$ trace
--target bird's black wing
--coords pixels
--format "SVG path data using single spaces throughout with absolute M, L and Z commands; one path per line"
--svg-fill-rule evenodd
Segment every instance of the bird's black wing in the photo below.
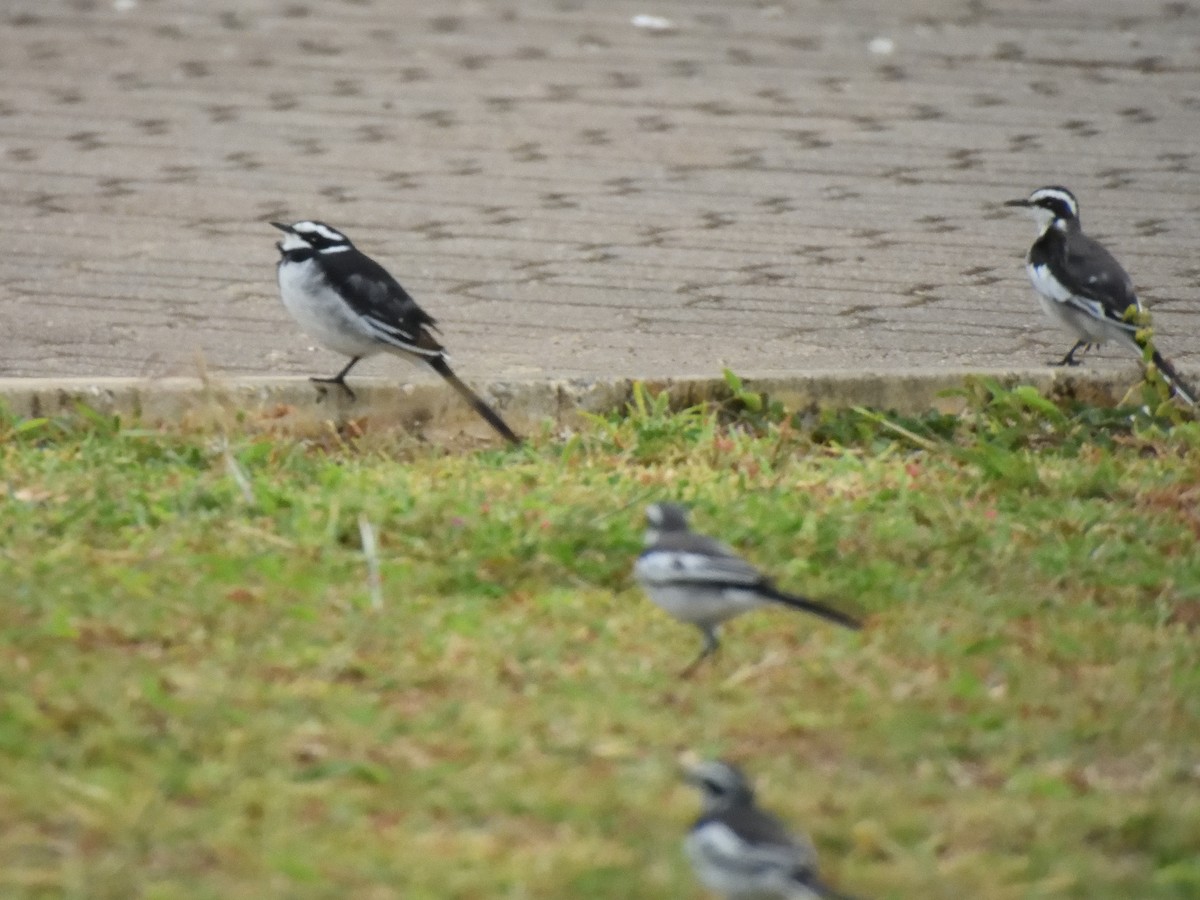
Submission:
M 753 566 L 720 541 L 693 531 L 661 533 L 658 541 L 641 554 L 643 558 L 652 556 L 662 560 L 662 564 L 647 567 L 655 575 L 651 579 L 673 584 L 695 583 L 712 587 L 732 587 L 753 588 L 766 582 L 764 576 Z
M 743 879 L 780 884 L 789 881 L 817 883 L 815 851 L 806 840 L 796 841 L 775 818 L 753 807 L 741 807 L 708 814 L 696 821 L 692 829 L 690 842 L 694 851 L 702 855 L 711 866 Z
M 757 806 L 740 806 L 703 817 L 697 824 L 712 819 L 718 819 L 728 826 L 739 838 L 751 845 L 772 849 L 775 853 L 785 853 L 798 862 L 803 862 L 815 867 L 816 861 L 815 851 L 806 839 L 797 840 L 780 820 Z
M 1048 261 L 1051 272 L 1071 293 L 1073 302 L 1094 315 L 1127 325 L 1131 330 L 1135 327 L 1124 321 L 1128 307 L 1141 308 L 1132 280 L 1120 264 L 1102 244 L 1079 231 L 1066 233 Z
M 425 312 L 389 272 L 372 259 L 354 248 L 342 251 L 322 254 L 321 259 L 330 283 L 382 341 L 404 351 L 428 358 L 439 357 L 444 351 L 441 345 L 430 333 L 430 329 L 436 330 L 436 320 Z

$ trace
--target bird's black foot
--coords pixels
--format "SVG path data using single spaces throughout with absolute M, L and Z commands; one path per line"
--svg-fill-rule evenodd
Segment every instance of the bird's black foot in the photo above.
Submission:
M 1073 367 L 1081 365 L 1081 361 L 1075 359 L 1075 353 L 1081 350 L 1085 352 L 1097 345 L 1080 340 L 1065 355 L 1062 359 L 1056 362 L 1050 362 L 1049 365 L 1059 367 Z
M 328 390 L 327 385 L 336 385 L 343 391 L 351 402 L 355 402 L 357 398 L 355 393 L 345 381 L 341 375 L 333 377 L 310 377 L 310 381 L 316 385 L 318 392 L 318 400 L 324 399 Z
M 360 361 L 361 357 L 353 357 L 347 365 L 333 377 L 310 377 L 310 381 L 316 385 L 319 393 L 319 400 L 325 398 L 327 391 L 326 385 L 336 385 L 342 389 L 352 403 L 356 400 L 356 394 L 345 381 L 345 377 L 354 366 Z

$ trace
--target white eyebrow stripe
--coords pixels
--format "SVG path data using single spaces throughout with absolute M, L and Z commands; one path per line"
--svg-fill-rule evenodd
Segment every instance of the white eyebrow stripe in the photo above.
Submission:
M 1054 188 L 1043 188 L 1034 192 L 1030 199 L 1033 202 L 1044 199 L 1055 199 L 1061 201 L 1071 209 L 1074 215 L 1078 216 L 1078 204 L 1074 197 L 1062 190 Z
M 310 221 L 297 222 L 293 227 L 297 231 L 303 233 L 307 232 L 319 235 L 328 241 L 341 242 L 346 241 L 345 236 L 339 232 L 325 225 Z

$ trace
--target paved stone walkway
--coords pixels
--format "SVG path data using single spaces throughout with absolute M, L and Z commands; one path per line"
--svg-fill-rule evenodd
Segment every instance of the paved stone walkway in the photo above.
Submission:
M 1038 313 L 1020 263 L 1034 227 L 999 204 L 1045 183 L 1063 182 L 1078 192 L 1089 229 L 1109 241 L 1155 309 L 1162 349 L 1193 370 L 1200 364 L 1200 6 L 1190 2 L 879 0 L 466 0 L 436 4 L 406 0 L 6 0 L 0 25 L 0 376 L 50 376 L 333 373 L 342 360 L 318 350 L 290 324 L 275 295 L 272 219 L 325 218 L 386 264 L 440 321 L 459 370 L 471 379 L 715 374 L 723 364 L 747 372 L 1027 365 L 1060 355 L 1071 341 Z M 361 374 L 412 379 L 417 370 L 398 361 L 371 360 Z M 1104 369 L 1132 365 L 1112 349 L 1089 363 Z

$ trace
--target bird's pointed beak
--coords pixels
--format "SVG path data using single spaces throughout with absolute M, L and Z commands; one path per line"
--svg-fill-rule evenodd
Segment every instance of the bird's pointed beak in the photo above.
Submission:
M 1020 199 L 1010 200 L 1003 203 L 1004 207 L 1014 207 L 1027 208 L 1032 204 L 1026 199 Z
M 269 222 L 272 226 L 286 233 L 293 233 L 293 228 L 289 225 L 277 222 Z

